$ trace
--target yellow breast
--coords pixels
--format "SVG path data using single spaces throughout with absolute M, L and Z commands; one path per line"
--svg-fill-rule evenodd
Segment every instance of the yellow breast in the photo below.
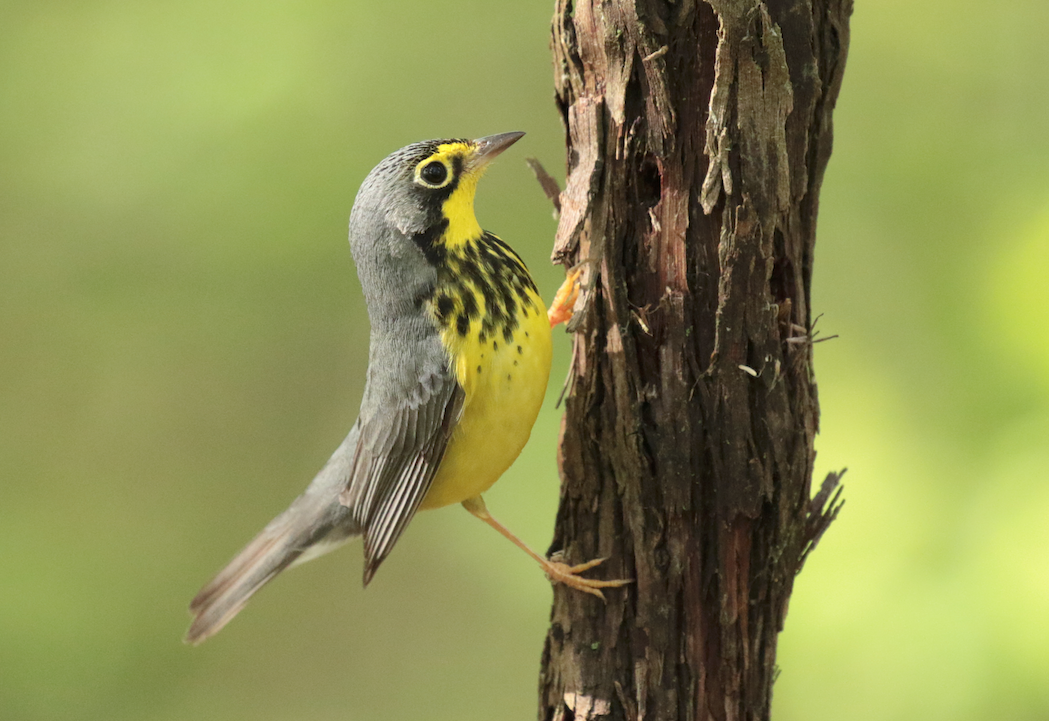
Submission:
M 545 395 L 551 364 L 551 333 L 544 305 L 516 254 L 502 259 L 515 262 L 527 279 L 527 283 L 515 283 L 510 274 L 500 279 L 489 272 L 460 274 L 453 262 L 459 293 L 472 295 L 477 313 L 470 313 L 471 301 L 455 296 L 446 296 L 442 313 L 440 292 L 432 303 L 432 309 L 442 326 L 442 339 L 453 361 L 456 376 L 465 393 L 463 413 L 446 450 L 443 462 L 420 509 L 433 508 L 461 502 L 485 492 L 508 469 L 526 444 Z M 505 288 L 477 287 L 488 282 L 509 282 Z

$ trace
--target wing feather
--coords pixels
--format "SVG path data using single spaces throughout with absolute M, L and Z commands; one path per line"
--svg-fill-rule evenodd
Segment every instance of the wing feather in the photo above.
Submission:
M 364 583 L 368 583 L 405 529 L 429 489 L 461 413 L 465 394 L 453 376 L 446 372 L 421 378 L 416 392 L 396 408 L 379 410 L 362 423 L 350 478 L 339 499 L 363 529 L 365 558 Z

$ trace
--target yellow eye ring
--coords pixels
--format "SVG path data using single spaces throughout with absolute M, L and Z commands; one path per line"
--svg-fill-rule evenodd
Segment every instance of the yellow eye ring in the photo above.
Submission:
M 425 187 L 432 189 L 438 189 L 446 186 L 452 181 L 452 171 L 447 161 L 430 157 L 421 163 L 416 167 L 415 174 L 415 182 Z

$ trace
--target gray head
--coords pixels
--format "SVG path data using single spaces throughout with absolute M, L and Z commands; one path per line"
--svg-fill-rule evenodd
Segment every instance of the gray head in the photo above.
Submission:
M 421 286 L 431 283 L 444 255 L 444 245 L 478 237 L 481 233 L 473 207 L 477 183 L 490 161 L 524 135 L 519 131 L 470 140 L 454 139 L 430 140 L 411 144 L 389 155 L 372 170 L 361 185 L 350 216 L 349 237 L 351 248 L 369 308 L 374 311 L 391 302 L 401 305 L 417 295 Z

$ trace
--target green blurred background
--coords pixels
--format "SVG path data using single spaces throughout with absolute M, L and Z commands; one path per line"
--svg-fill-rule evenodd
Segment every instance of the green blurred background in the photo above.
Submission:
M 549 297 L 560 276 L 546 261 L 554 228 L 548 204 L 521 160 L 531 154 L 563 174 L 562 135 L 552 101 L 547 3 L 325 2 L 8 2 L 0 4 L 0 719 L 532 719 L 550 589 L 531 561 L 458 508 L 420 515 L 366 593 L 360 589 L 360 550 L 354 547 L 282 576 L 218 637 L 196 650 L 181 645 L 188 601 L 202 583 L 304 486 L 354 421 L 366 357 L 367 324 L 345 237 L 347 215 L 360 180 L 387 152 L 417 139 L 523 130 L 530 134 L 498 163 L 480 189 L 478 216 L 522 251 Z M 779 659 L 774 715 L 778 719 L 1049 719 L 1049 54 L 1049 2 L 859 0 L 822 203 L 814 296 L 822 332 L 841 337 L 817 347 L 817 370 L 823 408 L 817 475 L 846 465 L 846 507 L 797 582 Z M 488 497 L 492 512 L 539 548 L 548 543 L 558 494 L 554 450 L 559 415 L 550 402 L 520 460 Z M 559 333 L 553 386 L 564 376 L 568 343 Z

